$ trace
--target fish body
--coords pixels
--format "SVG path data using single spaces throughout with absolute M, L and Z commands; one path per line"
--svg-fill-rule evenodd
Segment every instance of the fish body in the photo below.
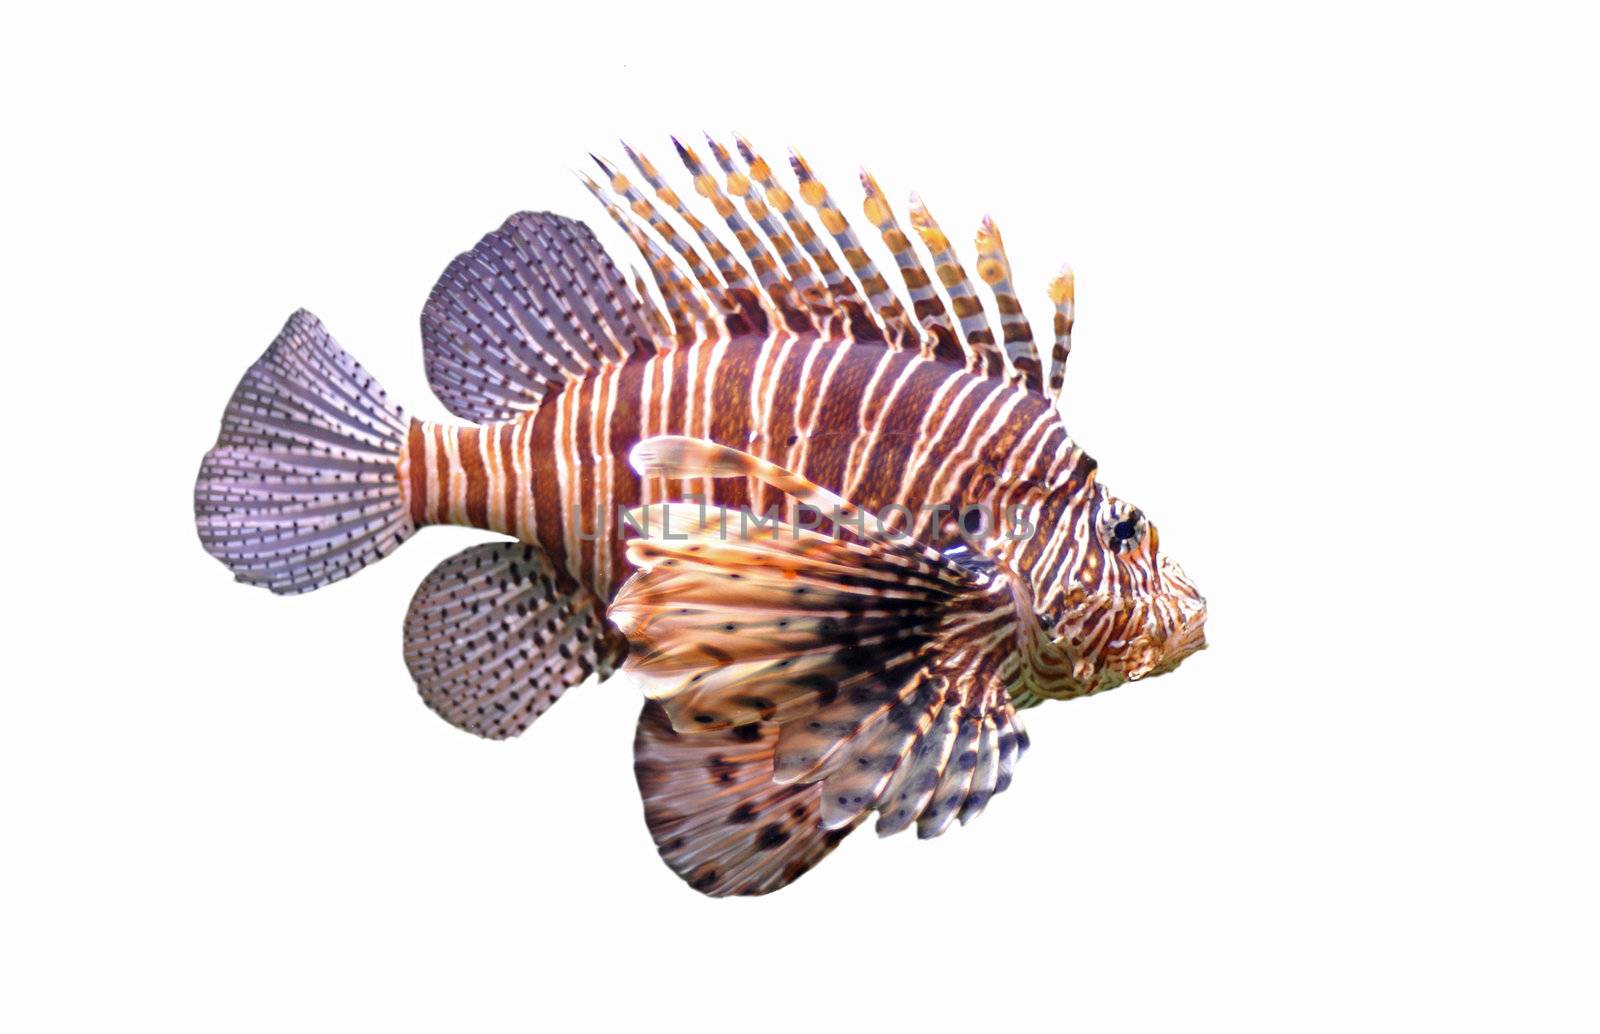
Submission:
M 412 421 L 407 434 L 405 487 L 414 524 L 457 524 L 498 532 L 539 546 L 554 567 L 605 604 L 633 571 L 626 562 L 626 527 L 618 512 L 671 499 L 705 498 L 710 504 L 751 511 L 746 523 L 786 505 L 784 494 L 754 478 L 674 479 L 640 477 L 627 460 L 637 443 L 658 435 L 690 436 L 731 445 L 827 486 L 873 513 L 895 507 L 909 534 L 944 548 L 962 541 L 950 527 L 959 503 L 999 513 L 1028 499 L 1018 486 L 1048 484 L 1063 469 L 1082 462 L 1053 406 L 1042 397 L 905 349 L 891 350 L 885 344 L 786 334 L 713 340 L 605 367 L 550 395 L 535 410 L 510 420 L 478 426 Z
M 424 701 L 451 724 L 491 739 L 518 735 L 571 686 L 623 666 L 647 696 L 634 751 L 647 822 L 668 865 L 706 894 L 766 893 L 796 879 L 874 811 L 878 830 L 932 836 L 973 817 L 1008 783 L 1027 742 L 1017 711 L 1170 670 L 1203 645 L 1204 603 L 1140 511 L 1108 494 L 1060 417 L 1059 394 L 1074 315 L 1070 272 L 1052 281 L 1055 344 L 1045 364 L 1015 295 L 998 231 L 985 219 L 976 264 L 1001 316 L 998 342 L 952 245 L 915 197 L 909 222 L 934 264 L 929 274 L 874 180 L 863 174 L 864 212 L 894 256 L 907 298 L 893 291 L 826 190 L 798 156 L 790 163 L 821 232 L 742 139 L 742 163 L 712 142 L 718 175 L 682 144 L 678 154 L 735 244 L 703 223 L 642 154 L 627 152 L 659 206 L 614 167 L 588 186 L 642 254 L 663 304 L 659 308 L 637 275 L 630 285 L 584 224 L 546 213 L 518 213 L 447 267 L 422 313 L 428 381 L 460 423 L 415 420 L 395 405 L 310 313 L 297 312 L 239 385 L 195 485 L 201 542 L 242 580 L 284 593 L 310 591 L 358 571 L 428 524 L 462 524 L 510 537 L 460 551 L 423 579 L 405 619 L 406 660 Z

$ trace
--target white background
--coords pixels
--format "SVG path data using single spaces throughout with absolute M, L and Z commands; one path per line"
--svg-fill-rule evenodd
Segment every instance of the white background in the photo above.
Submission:
M 3 35 L 7 621 L 0 896 L 0 1023 L 10 1030 L 561 1029 L 616 1021 L 634 1029 L 1066 1028 L 1080 1030 L 1595 1030 L 1597 1012 L 1593 474 L 1597 240 L 1594 26 L 1573 5 L 1076 6 L 650 5 L 373 8 L 271 3 L 248 13 L 122 6 L 14 10 Z M 444 263 L 518 208 L 604 219 L 569 172 L 624 135 L 668 166 L 668 133 L 740 129 L 775 157 L 795 143 L 854 212 L 856 163 L 867 163 L 898 200 L 915 187 L 958 241 L 986 210 L 999 220 L 1037 327 L 1049 323 L 1043 285 L 1063 259 L 1078 269 L 1079 314 L 1067 418 L 1113 489 L 1146 509 L 1211 602 L 1210 649 L 1171 677 L 1027 714 L 1035 748 L 981 821 L 932 842 L 858 834 L 807 878 L 764 900 L 704 900 L 660 864 L 639 814 L 630 749 L 638 693 L 621 680 L 575 691 L 518 742 L 486 744 L 448 728 L 417 702 L 400 656 L 400 618 L 430 566 L 479 536 L 433 529 L 357 579 L 293 600 L 235 585 L 195 540 L 190 486 L 234 383 L 296 306 L 309 306 L 416 416 L 443 417 L 422 376 L 416 314 Z

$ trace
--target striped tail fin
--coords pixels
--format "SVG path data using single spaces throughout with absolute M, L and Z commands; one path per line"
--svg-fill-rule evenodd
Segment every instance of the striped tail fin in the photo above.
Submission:
M 217 442 L 203 460 L 195 487 L 195 519 L 202 545 L 243 581 L 283 594 L 307 592 L 343 578 L 390 552 L 415 531 L 400 476 L 400 460 L 410 422 L 401 409 L 389 402 L 382 388 L 334 341 L 316 318 L 303 310 L 294 314 L 268 349 L 246 373 L 225 410 Z

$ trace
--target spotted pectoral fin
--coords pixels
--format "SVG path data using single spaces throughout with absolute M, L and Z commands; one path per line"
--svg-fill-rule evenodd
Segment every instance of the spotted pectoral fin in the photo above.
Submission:
M 777 725 L 755 722 L 709 732 L 677 732 L 660 703 L 646 702 L 639 720 L 635 746 L 635 770 L 651 835 L 668 866 L 695 889 L 712 896 L 764 894 L 787 885 L 821 861 L 861 821 L 860 817 L 836 828 L 822 827 L 820 785 L 779 784 L 773 781 L 773 758 L 778 736 Z
M 625 671 L 640 684 L 679 745 L 724 744 L 730 734 L 760 738 L 763 785 L 771 792 L 805 790 L 817 830 L 850 830 L 872 810 L 881 811 L 880 833 L 895 832 L 917 821 L 921 836 L 938 835 L 956 817 L 973 817 L 1008 778 L 1018 752 L 1015 719 L 1005 687 L 1016 653 L 1010 644 L 1014 619 L 1007 587 L 944 559 L 915 542 L 848 541 L 782 524 L 754 533 L 728 532 L 738 517 L 721 509 L 681 504 L 656 504 L 631 516 L 645 535 L 629 544 L 629 558 L 639 569 L 613 602 L 609 616 L 630 642 Z M 675 869 L 693 881 L 696 868 L 667 854 Z M 674 830 L 699 827 L 680 809 Z M 720 808 L 722 799 L 711 794 L 701 805 Z M 700 866 L 701 854 L 682 856 Z
M 680 730 L 721 729 L 758 720 L 783 724 L 828 707 L 831 720 L 846 721 L 842 711 L 854 706 L 864 714 L 880 714 L 915 687 L 951 612 L 973 605 L 980 595 L 970 574 L 952 565 L 936 566 L 914 552 L 879 543 L 849 542 L 780 523 L 761 531 L 739 530 L 739 514 L 717 508 L 665 502 L 634 510 L 629 521 L 646 533 L 628 545 L 628 558 L 638 569 L 614 599 L 608 616 L 631 644 L 627 671 Z M 780 777 L 792 780 L 808 774 L 826 759 L 819 755 L 802 764 L 797 755 L 780 767 Z
M 627 647 L 604 623 L 593 598 L 581 590 L 565 592 L 539 548 L 513 541 L 469 547 L 440 563 L 419 586 L 405 620 L 405 659 L 426 705 L 454 726 L 487 738 L 502 739 L 518 735 L 568 689 L 596 672 L 607 678 Z
M 826 711 L 781 728 L 777 765 L 785 765 L 793 751 L 812 757 L 811 743 L 820 742 L 813 725 L 820 725 L 824 736 L 835 729 L 846 734 L 833 750 L 832 760 L 807 778 L 821 775 L 822 822 L 829 829 L 855 823 L 868 811 L 878 811 L 877 832 L 883 837 L 917 824 L 919 839 L 941 835 L 956 818 L 964 824 L 982 812 L 991 798 L 1009 786 L 1012 767 L 1027 743 L 1009 701 L 958 677 L 931 675 L 877 716 L 842 727 L 832 726 Z

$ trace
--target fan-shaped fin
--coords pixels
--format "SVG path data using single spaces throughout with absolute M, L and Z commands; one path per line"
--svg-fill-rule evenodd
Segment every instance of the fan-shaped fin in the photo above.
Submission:
M 782 784 L 823 786 L 819 822 L 832 829 L 853 826 L 867 810 L 881 809 L 880 832 L 894 832 L 917 820 L 921 836 L 937 835 L 961 814 L 977 815 L 1015 761 L 1014 717 L 993 658 L 983 651 L 1009 652 L 1010 598 L 959 569 L 943 580 L 907 577 L 923 563 L 914 550 L 891 563 L 892 550 L 883 544 L 844 542 L 782 524 L 774 535 L 739 535 L 725 510 L 679 503 L 637 509 L 632 519 L 645 535 L 629 543 L 629 559 L 640 569 L 611 605 L 610 618 L 630 643 L 625 669 L 686 739 L 759 724 L 776 728 L 768 778 Z
M 1008 788 L 1013 777 L 1016 763 L 1026 751 L 1028 746 L 1028 737 L 1015 713 L 1015 701 L 1012 710 L 1001 709 L 998 713 L 996 747 L 999 757 L 999 765 L 994 792 L 998 794 Z
M 629 669 L 649 697 L 664 701 L 675 726 L 720 728 L 756 720 L 784 722 L 848 696 L 880 696 L 891 682 L 904 682 L 906 666 L 920 658 L 943 615 L 943 606 L 969 587 L 959 572 L 931 576 L 914 556 L 871 563 L 891 551 L 888 546 L 844 542 L 785 525 L 776 539 L 741 525 L 739 514 L 680 503 L 640 507 L 629 518 L 645 535 L 629 543 L 629 560 L 650 574 L 632 578 L 611 605 L 610 620 L 631 640 L 635 662 Z
M 227 405 L 215 445 L 204 457 L 194 489 L 195 524 L 205 550 L 226 565 L 238 580 L 282 594 L 308 592 L 347 576 L 389 553 L 413 533 L 415 526 L 399 465 L 411 421 L 364 369 L 338 345 L 316 317 L 302 309 L 291 316 L 275 340 L 245 374 Z
M 894 834 L 908 828 L 927 808 L 950 757 L 959 718 L 958 710 L 951 706 L 942 706 L 930 718 L 925 728 L 919 729 L 918 737 L 904 753 L 902 760 L 880 797 L 879 814 L 875 829 L 880 837 Z
M 824 779 L 838 771 L 850 752 L 848 748 L 881 724 L 890 710 L 907 701 L 931 681 L 922 642 L 915 651 L 901 648 L 904 639 L 887 643 L 890 648 L 877 656 L 862 655 L 861 660 L 876 667 L 870 678 L 861 679 L 800 719 L 783 724 L 775 759 L 775 778 L 781 782 L 809 782 Z M 875 794 L 854 802 L 861 809 L 868 808 L 875 799 Z
M 452 414 L 479 422 L 502 420 L 535 408 L 548 392 L 609 362 L 623 361 L 653 337 L 645 312 L 586 225 L 550 213 L 517 213 L 448 266 L 431 293 L 421 317 L 425 365 L 430 386 Z
M 923 811 L 917 820 L 918 839 L 927 839 L 942 834 L 955 818 L 968 796 L 977 764 L 982 719 L 977 715 L 957 713 L 953 738 L 947 761 L 939 773 L 938 780 Z
M 626 645 L 603 622 L 597 602 L 586 591 L 559 585 L 554 571 L 538 547 L 514 542 L 498 542 L 468 548 L 443 561 L 420 583 L 405 620 L 405 659 L 425 703 L 453 726 L 493 740 L 518 735 L 568 689 L 597 671 L 604 680 L 620 660 Z
M 958 819 L 963 825 L 980 815 L 993 795 L 997 783 L 1000 760 L 1000 753 L 997 747 L 998 725 L 993 714 L 985 714 L 982 719 L 977 749 L 977 757 L 969 793 L 958 814 Z
M 918 680 L 911 692 L 904 694 L 885 711 L 882 720 L 866 726 L 840 747 L 822 783 L 822 821 L 825 826 L 834 827 L 850 821 L 864 810 L 887 800 L 885 792 L 909 752 L 943 707 L 944 687 L 938 679 L 923 678 Z

